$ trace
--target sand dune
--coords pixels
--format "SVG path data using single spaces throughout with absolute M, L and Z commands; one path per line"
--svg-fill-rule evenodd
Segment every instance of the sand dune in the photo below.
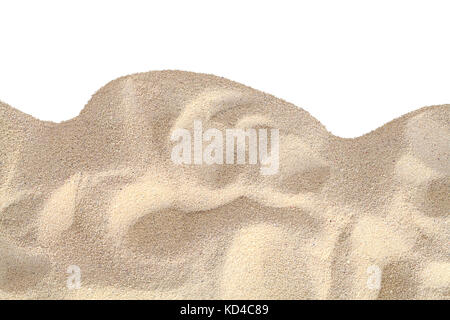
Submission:
M 324 126 L 302 109 L 272 96 L 216 76 L 176 71 L 163 71 L 131 75 L 114 80 L 98 91 L 76 118 L 58 124 L 38 120 L 0 102 L 0 299 L 209 299 L 450 299 L 450 196 L 450 105 L 426 107 L 399 118 L 370 133 L 356 139 L 343 139 L 330 134 Z M 178 128 L 192 129 L 194 120 L 201 120 L 204 128 L 279 128 L 279 172 L 272 175 L 260 175 L 259 165 L 177 165 L 171 161 L 171 133 Z M 79 289 L 68 286 L 70 266 L 76 266 L 81 272 Z

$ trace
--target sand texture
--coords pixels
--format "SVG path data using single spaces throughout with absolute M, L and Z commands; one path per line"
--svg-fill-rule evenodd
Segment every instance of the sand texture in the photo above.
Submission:
M 379 299 L 450 299 L 450 196 L 450 105 L 426 107 L 403 116 L 363 136 L 353 139 L 336 137 L 306 111 L 273 96 L 216 76 L 177 71 L 158 71 L 122 77 L 109 83 L 97 92 L 77 117 L 61 123 L 40 121 L 0 102 L 0 299 Z M 170 158 L 172 148 L 171 133 L 175 128 L 191 128 L 194 119 L 202 119 L 204 127 L 216 128 L 255 127 L 278 128 L 280 140 L 279 174 L 261 175 L 256 165 L 175 165 Z M 77 289 L 67 287 L 69 266 L 78 266 L 81 273 L 81 287 Z M 374 272 L 382 272 L 379 284 L 371 278 Z

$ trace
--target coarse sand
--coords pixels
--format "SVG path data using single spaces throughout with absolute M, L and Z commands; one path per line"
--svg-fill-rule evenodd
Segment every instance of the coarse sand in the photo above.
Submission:
M 334 136 L 306 111 L 273 96 L 217 76 L 177 71 L 157 71 L 126 76 L 110 82 L 96 93 L 77 117 L 61 123 L 40 121 L 0 102 L 0 299 L 450 299 L 450 293 L 450 160 L 450 105 L 426 107 L 408 114 L 358 138 L 346 139 Z M 170 158 L 173 142 L 169 137 L 175 128 L 191 129 L 194 120 L 201 120 L 205 128 L 279 128 L 279 173 L 261 176 L 257 165 L 175 165 Z M 72 266 L 79 268 L 79 289 L 68 286 Z M 354 121 L 349 113 L 347 121 Z

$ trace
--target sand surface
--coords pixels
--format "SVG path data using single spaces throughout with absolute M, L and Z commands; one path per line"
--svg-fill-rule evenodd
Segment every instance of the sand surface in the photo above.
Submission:
M 426 107 L 408 114 L 358 138 L 344 139 L 333 135 L 306 111 L 270 95 L 216 76 L 176 71 L 163 71 L 131 75 L 112 81 L 98 91 L 76 118 L 58 124 L 38 120 L 0 102 L 0 299 L 210 299 L 254 299 L 450 299 L 450 196 L 450 105 Z M 203 126 L 213 128 L 256 127 L 278 128 L 280 133 L 280 165 L 278 174 L 263 176 L 255 165 L 176 165 L 171 160 L 171 133 L 174 128 L 190 128 L 194 119 L 203 120 Z M 81 273 L 80 289 L 67 287 L 67 281 L 72 276 L 70 266 L 77 266 Z

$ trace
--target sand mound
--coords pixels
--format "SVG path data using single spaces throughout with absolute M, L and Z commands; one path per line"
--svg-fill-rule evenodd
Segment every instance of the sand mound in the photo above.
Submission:
M 277 98 L 219 77 L 178 71 L 164 71 L 132 75 L 114 80 L 96 93 L 77 118 L 58 124 L 39 121 L 0 102 L 0 298 L 108 299 L 155 298 L 163 299 L 190 298 L 349 299 L 450 298 L 449 203 L 450 173 L 450 105 L 427 107 L 399 118 L 372 132 L 356 139 L 344 139 L 334 136 L 305 111 Z M 279 130 L 279 167 L 276 174 L 262 175 L 259 164 L 176 164 L 170 159 L 173 146 L 171 135 L 178 128 L 193 130 L 195 120 L 201 121 L 204 129 L 263 128 Z

